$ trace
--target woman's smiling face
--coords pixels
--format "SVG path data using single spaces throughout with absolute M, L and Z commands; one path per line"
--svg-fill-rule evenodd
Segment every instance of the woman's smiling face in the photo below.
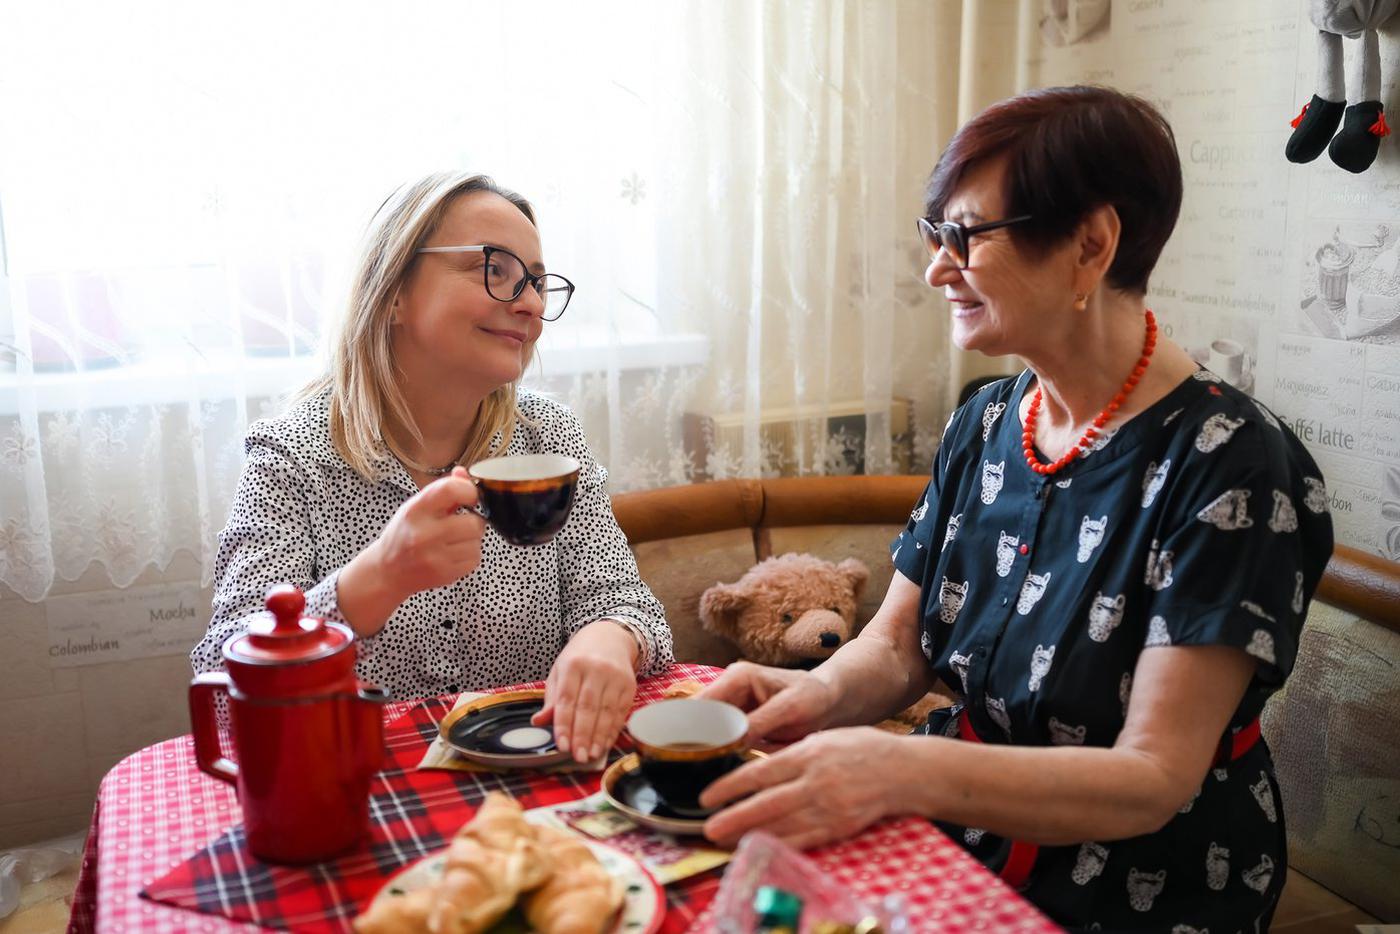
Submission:
M 487 256 L 482 252 L 419 254 L 398 295 L 394 317 L 394 363 L 399 370 L 412 368 L 450 380 L 457 374 L 468 374 L 489 390 L 520 379 L 542 329 L 543 302 L 536 290 L 526 286 L 513 302 L 497 301 L 483 284 Z M 514 253 L 533 274 L 544 272 L 541 244 L 537 229 L 516 205 L 492 192 L 473 192 L 456 198 L 424 246 L 490 245 Z
M 946 250 L 940 250 L 927 267 L 925 279 L 932 287 L 941 289 L 951 306 L 953 319 L 952 341 L 962 350 L 975 350 L 991 355 L 1018 354 L 1037 345 L 1039 336 L 1049 324 L 1064 325 L 1058 318 L 1071 310 L 1073 279 L 1072 241 L 1052 248 L 1042 256 L 1027 255 L 1011 238 L 1010 229 L 1003 228 L 973 235 L 968 245 L 968 268 L 962 270 Z M 968 226 L 1006 219 L 1004 160 L 989 160 L 968 171 L 948 201 L 943 219 Z

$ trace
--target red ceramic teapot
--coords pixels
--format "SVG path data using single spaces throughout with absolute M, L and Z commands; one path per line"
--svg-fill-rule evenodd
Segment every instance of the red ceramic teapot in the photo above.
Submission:
M 356 846 L 368 833 L 369 782 L 380 766 L 384 752 L 381 710 L 384 694 L 354 677 L 354 633 L 345 625 L 302 616 L 306 601 L 300 590 L 288 584 L 271 589 L 265 602 L 274 619 L 251 622 L 246 633 L 231 637 L 221 648 L 227 672 L 203 673 L 192 681 L 188 695 L 198 768 L 237 787 L 249 849 L 266 862 L 299 864 L 324 860 Z M 222 755 L 216 726 L 214 700 L 220 690 L 228 694 L 235 763 Z

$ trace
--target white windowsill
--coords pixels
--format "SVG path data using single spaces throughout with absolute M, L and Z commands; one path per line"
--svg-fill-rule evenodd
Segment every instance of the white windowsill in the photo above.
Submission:
M 147 360 L 130 365 L 78 372 L 36 373 L 24 393 L 33 392 L 38 411 L 45 412 L 155 404 L 181 404 L 193 398 L 204 400 L 273 396 L 296 389 L 317 371 L 317 360 L 311 356 L 266 358 L 229 355 L 206 358 L 186 354 L 175 363 Z M 542 346 L 525 382 L 610 370 L 638 370 L 704 364 L 709 358 L 709 340 L 701 334 L 684 334 L 605 343 L 583 342 L 562 346 Z M 16 372 L 0 372 L 0 416 L 15 415 L 20 411 L 21 384 Z

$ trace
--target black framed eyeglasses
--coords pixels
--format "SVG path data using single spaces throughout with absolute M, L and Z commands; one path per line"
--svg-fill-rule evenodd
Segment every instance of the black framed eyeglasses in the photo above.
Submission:
M 530 273 L 519 257 L 505 249 L 488 245 L 470 245 L 466 246 L 436 246 L 419 248 L 416 253 L 460 253 L 479 252 L 483 254 L 483 279 L 487 292 L 494 299 L 504 303 L 515 302 L 528 284 L 542 298 L 544 308 L 541 318 L 546 321 L 556 321 L 567 307 L 575 289 L 573 283 L 562 275 L 551 273 L 537 275 Z
M 1006 227 L 1033 219 L 1030 214 L 976 225 L 969 227 L 954 221 L 934 221 L 930 218 L 920 217 L 917 222 L 922 241 L 931 259 L 936 259 L 939 249 L 945 250 L 961 269 L 967 269 L 969 264 L 969 240 L 975 235 Z

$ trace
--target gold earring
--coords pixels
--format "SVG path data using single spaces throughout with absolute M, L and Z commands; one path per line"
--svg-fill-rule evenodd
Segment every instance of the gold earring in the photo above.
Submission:
M 1082 312 L 1087 309 L 1087 300 L 1088 296 L 1084 293 L 1076 292 L 1074 295 L 1073 308 L 1077 311 Z

